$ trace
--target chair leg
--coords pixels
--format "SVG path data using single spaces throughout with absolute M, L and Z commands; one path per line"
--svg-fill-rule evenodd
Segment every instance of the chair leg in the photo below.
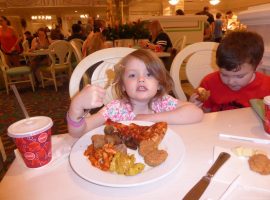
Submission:
M 30 79 L 33 92 L 35 92 L 34 84 L 33 77 L 32 73 L 29 74 L 29 79 Z
M 56 77 L 55 72 L 52 72 L 52 75 L 55 88 L 56 92 L 58 91 L 57 86 Z
M 6 89 L 7 94 L 9 94 L 9 87 L 7 75 L 4 73 L 3 75 Z
M 40 72 L 40 76 L 43 89 L 44 88 L 45 88 L 43 76 L 42 72 Z

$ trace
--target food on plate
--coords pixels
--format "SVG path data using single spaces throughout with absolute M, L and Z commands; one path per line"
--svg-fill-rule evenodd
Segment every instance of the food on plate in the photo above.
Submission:
M 165 150 L 161 150 L 155 149 L 157 150 L 154 150 L 147 154 L 144 158 L 145 163 L 150 166 L 154 167 L 159 165 L 165 161 L 168 155 L 168 154 Z
M 249 157 L 255 154 L 255 150 L 251 148 L 239 146 L 232 149 L 232 150 L 235 154 L 236 155 L 238 156 Z
M 141 142 L 140 142 L 138 151 L 141 156 L 143 157 L 150 153 L 152 151 L 157 149 L 158 148 L 158 144 L 155 142 L 151 140 L 145 140 Z
M 134 123 L 132 123 L 129 125 L 127 125 L 109 120 L 106 123 L 106 124 L 104 132 L 107 134 L 115 134 L 120 137 L 125 144 L 132 149 L 136 150 L 140 142 L 144 140 L 151 140 L 155 142 L 160 143 L 165 135 L 165 134 L 167 130 L 167 123 L 165 122 L 159 122 L 154 124 L 150 126 L 141 126 Z
M 111 144 L 103 144 L 105 145 L 99 148 L 94 148 L 94 146 L 92 143 L 91 146 L 90 144 L 86 150 L 85 149 L 84 155 L 87 156 L 93 166 L 98 168 L 104 171 L 108 171 L 110 167 L 110 164 L 113 158 L 113 157 L 116 153 L 116 152 L 113 145 Z
M 252 156 L 251 156 L 248 161 L 250 169 L 253 171 L 254 171 L 263 175 L 269 175 L 270 173 L 270 160 L 266 155 L 262 154 L 256 154 Z
M 100 134 L 96 134 L 91 137 L 92 143 L 95 149 L 103 147 L 105 143 L 105 136 Z
M 250 148 L 248 147 L 238 146 L 234 148 L 233 147 L 232 152 L 234 152 L 235 155 L 241 157 L 250 157 L 256 154 L 262 154 L 267 155 L 267 153 L 261 150 Z
M 142 163 L 135 163 L 135 156 L 127 154 L 127 147 L 136 150 L 139 145 L 139 154 L 143 157 L 146 164 L 153 167 L 159 165 L 165 161 L 168 155 L 168 153 L 164 150 L 159 150 L 158 147 L 160 143 L 164 137 L 167 130 L 167 123 L 163 122 L 159 122 L 149 126 L 141 126 L 134 123 L 127 125 L 117 122 L 107 121 L 104 130 L 105 135 L 101 134 L 96 134 L 91 137 L 92 142 L 85 151 L 83 155 L 87 156 L 93 166 L 98 168 L 104 171 L 108 171 L 115 172 L 119 174 L 123 174 L 129 176 L 135 175 L 143 171 L 145 165 Z
M 202 102 L 206 101 L 210 96 L 210 91 L 205 89 L 206 88 L 200 87 L 198 89 L 197 87 L 196 93 L 199 95 L 198 100 Z
M 130 176 L 135 175 L 143 171 L 143 170 L 145 166 L 143 163 L 135 163 L 135 158 L 133 154 L 132 155 L 124 154 L 120 152 L 117 152 L 113 158 L 110 167 L 110 171 L 118 173 L 118 174 L 122 174 Z

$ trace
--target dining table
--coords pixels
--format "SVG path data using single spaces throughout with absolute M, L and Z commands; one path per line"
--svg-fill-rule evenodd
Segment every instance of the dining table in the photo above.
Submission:
M 51 52 L 50 51 L 49 49 L 38 49 L 40 50 L 36 50 L 24 52 L 23 53 L 24 56 L 35 57 L 33 56 L 47 55 Z
M 106 181 L 99 183 L 86 178 L 76 171 L 72 165 L 71 156 L 72 151 L 80 139 L 74 138 L 68 134 L 53 135 L 52 139 L 53 157 L 52 161 L 48 164 L 39 168 L 27 168 L 24 164 L 17 150 L 15 150 L 16 157 L 3 178 L 0 184 L 0 199 L 7 200 L 41 200 L 45 199 L 56 200 L 86 199 L 97 200 L 136 200 L 140 199 L 147 200 L 173 200 L 182 199 L 185 195 L 206 173 L 216 159 L 220 152 L 228 152 L 231 156 L 228 161 L 218 170 L 200 199 L 205 200 L 229 199 L 231 200 L 242 199 L 263 200 L 270 199 L 270 175 L 262 175 L 250 170 L 248 164 L 248 158 L 236 155 L 234 150 L 239 147 L 254 149 L 266 153 L 270 158 L 270 137 L 264 130 L 262 121 L 252 108 L 241 108 L 232 110 L 208 113 L 206 113 L 201 121 L 197 123 L 181 125 L 169 125 L 167 134 L 176 134 L 175 140 L 179 140 L 183 146 L 174 149 L 169 153 L 168 157 L 173 156 L 182 155 L 182 159 L 177 162 L 177 166 L 164 176 L 162 176 L 162 172 L 156 175 L 155 181 L 148 181 L 128 186 L 117 186 L 117 183 L 122 175 L 115 175 L 115 182 L 117 187 L 107 185 Z M 139 175 L 125 177 L 131 181 L 136 179 L 136 176 L 143 176 L 148 174 L 144 171 Z M 221 137 L 221 134 L 225 135 L 236 136 L 236 139 L 231 138 Z M 162 165 L 166 164 L 166 161 L 157 167 L 162 169 Z M 100 173 L 105 175 L 112 172 L 101 172 Z M 170 136 L 165 134 L 165 138 Z M 250 138 L 247 140 L 242 138 Z

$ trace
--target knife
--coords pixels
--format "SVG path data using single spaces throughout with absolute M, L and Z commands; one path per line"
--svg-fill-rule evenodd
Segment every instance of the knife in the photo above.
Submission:
M 222 165 L 230 158 L 230 154 L 229 154 L 225 152 L 221 152 L 218 157 L 214 163 L 208 171 L 205 176 L 203 176 L 199 182 L 184 196 L 183 200 L 198 200 L 204 192 L 210 183 L 211 179 Z

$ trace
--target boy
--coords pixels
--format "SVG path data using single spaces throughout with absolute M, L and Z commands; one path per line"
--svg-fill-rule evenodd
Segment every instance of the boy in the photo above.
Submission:
M 197 94 L 192 94 L 189 101 L 194 103 L 198 106 L 203 108 L 205 112 L 209 112 L 226 110 L 246 107 L 250 106 L 249 100 L 255 98 L 262 98 L 265 96 L 270 95 L 270 77 L 255 70 L 261 62 L 264 51 L 264 45 L 262 37 L 256 33 L 240 31 L 235 31 L 227 35 L 221 42 L 216 53 L 216 62 L 220 70 L 207 75 L 201 82 L 200 86 L 210 91 L 210 98 L 204 102 L 199 102 Z

